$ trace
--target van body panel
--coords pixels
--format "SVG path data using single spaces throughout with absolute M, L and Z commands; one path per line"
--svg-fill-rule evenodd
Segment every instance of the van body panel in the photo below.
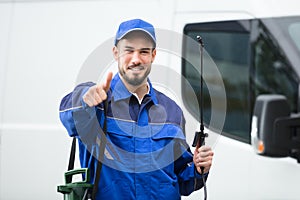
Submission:
M 104 43 L 108 44 L 112 41 L 116 31 L 116 26 L 123 20 L 133 18 L 142 18 L 153 23 L 158 29 L 172 31 L 172 38 L 158 37 L 158 42 L 169 42 L 165 49 L 158 49 L 158 55 L 154 63 L 151 79 L 159 89 L 166 92 L 175 99 L 182 108 L 185 114 L 187 123 L 187 140 L 191 145 L 195 131 L 199 128 L 199 124 L 182 101 L 181 81 L 174 81 L 174 76 L 181 77 L 181 54 L 169 53 L 169 49 L 176 49 L 176 53 L 182 52 L 182 41 L 180 37 L 183 33 L 184 28 L 187 24 L 245 20 L 253 21 L 266 17 L 290 16 L 299 15 L 300 8 L 298 0 L 288 0 L 281 2 L 274 0 L 249 0 L 241 2 L 233 0 L 216 1 L 180 0 L 156 0 L 152 1 L 138 0 L 114 0 L 110 1 L 98 0 L 85 1 L 81 0 L 50 1 L 46 0 L 0 0 L 0 146 L 0 199 L 40 199 L 49 200 L 62 198 L 61 194 L 56 192 L 56 187 L 64 182 L 63 173 L 67 170 L 67 166 L 71 141 L 59 120 L 58 109 L 61 98 L 73 89 L 79 80 L 79 75 L 90 56 L 98 53 Z M 263 157 L 255 153 L 251 144 L 215 131 L 206 129 L 209 134 L 207 144 L 213 147 L 215 154 L 213 165 L 208 180 L 208 199 L 298 199 L 300 195 L 298 187 L 300 178 L 300 165 L 292 158 L 277 158 Z M 106 63 L 99 63 L 99 71 L 116 64 L 111 56 Z M 203 199 L 203 190 L 201 190 L 181 199 Z M 289 52 L 293 64 L 299 62 L 299 57 L 293 52 Z M 296 77 L 300 75 L 300 66 L 295 66 Z M 93 81 L 99 82 L 102 78 L 97 76 Z M 289 50 L 282 42 L 283 49 Z M 277 31 L 274 36 L 279 37 Z

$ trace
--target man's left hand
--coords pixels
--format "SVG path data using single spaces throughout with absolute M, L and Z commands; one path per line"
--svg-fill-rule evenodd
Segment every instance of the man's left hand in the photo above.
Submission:
M 202 173 L 206 173 L 210 170 L 212 163 L 213 156 L 214 154 L 211 148 L 207 146 L 201 146 L 200 148 L 198 147 L 197 146 L 194 152 L 193 161 L 198 172 L 202 174 Z M 204 169 L 203 172 L 201 171 L 201 167 L 205 168 Z

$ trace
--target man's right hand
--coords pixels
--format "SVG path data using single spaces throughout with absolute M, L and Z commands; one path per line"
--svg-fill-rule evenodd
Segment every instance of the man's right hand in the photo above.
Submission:
M 97 105 L 103 102 L 107 97 L 107 91 L 109 90 L 111 81 L 114 73 L 110 72 L 107 74 L 106 80 L 103 82 L 95 85 L 89 88 L 87 92 L 83 95 L 83 101 L 90 107 L 96 106 Z

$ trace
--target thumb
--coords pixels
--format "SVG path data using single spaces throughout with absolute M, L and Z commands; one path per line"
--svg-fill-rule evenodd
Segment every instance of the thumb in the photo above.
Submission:
M 197 156 L 199 152 L 198 151 L 199 147 L 196 147 L 194 150 L 194 157 L 198 157 Z
M 200 149 L 199 141 L 198 143 L 194 150 L 194 154 L 196 157 L 199 153 L 199 149 Z
M 103 84 L 103 89 L 107 92 L 109 90 L 112 78 L 113 77 L 113 73 L 111 72 L 110 71 L 107 75 L 106 79 Z
M 195 152 L 197 152 L 197 154 L 200 147 L 199 142 L 198 140 L 196 147 L 195 148 Z

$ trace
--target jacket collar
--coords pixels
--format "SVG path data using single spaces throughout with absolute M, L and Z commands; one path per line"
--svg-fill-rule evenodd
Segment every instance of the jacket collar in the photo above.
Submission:
M 112 96 L 115 102 L 116 101 L 127 99 L 131 97 L 132 95 L 132 93 L 128 91 L 121 79 L 119 73 L 117 73 L 114 77 L 111 83 L 111 88 Z M 154 89 L 152 86 L 152 85 L 148 77 L 147 81 L 149 85 L 150 89 L 149 90 L 149 94 L 148 94 L 151 98 L 151 99 L 155 105 L 158 104 Z

